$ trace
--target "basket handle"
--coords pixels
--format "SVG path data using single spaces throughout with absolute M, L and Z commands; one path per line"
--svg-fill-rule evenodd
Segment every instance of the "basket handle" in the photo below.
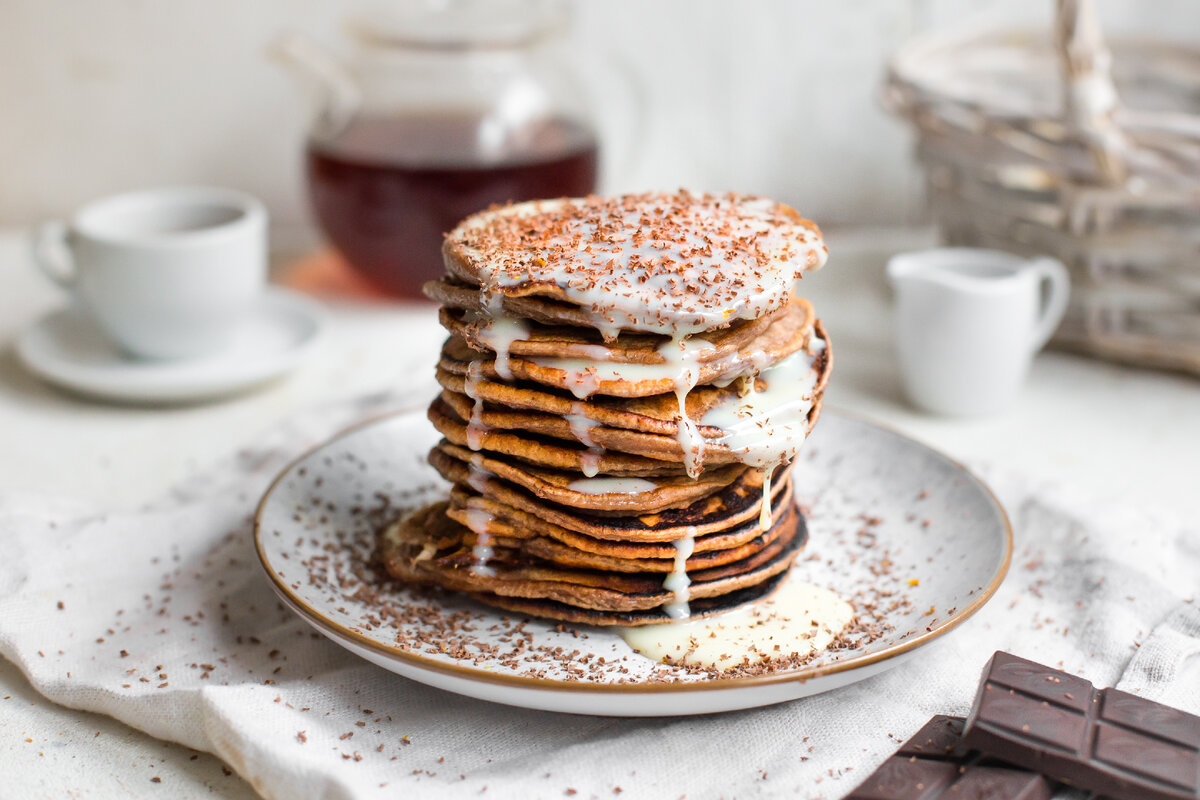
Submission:
M 1129 173 L 1125 155 L 1129 150 L 1128 139 L 1113 118 L 1119 99 L 1111 75 L 1112 57 L 1100 29 L 1093 0 L 1057 0 L 1055 35 L 1064 82 L 1064 117 L 1068 125 L 1080 134 L 1091 153 L 1101 181 L 1110 186 L 1124 185 Z

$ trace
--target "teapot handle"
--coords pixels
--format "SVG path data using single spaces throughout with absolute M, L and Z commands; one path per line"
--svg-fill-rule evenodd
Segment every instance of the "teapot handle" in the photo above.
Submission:
M 362 92 L 357 80 L 348 67 L 307 36 L 295 31 L 288 31 L 278 36 L 268 48 L 268 54 L 272 59 L 288 68 L 314 88 L 317 112 L 314 133 L 319 137 L 339 132 L 358 111 L 362 100 Z

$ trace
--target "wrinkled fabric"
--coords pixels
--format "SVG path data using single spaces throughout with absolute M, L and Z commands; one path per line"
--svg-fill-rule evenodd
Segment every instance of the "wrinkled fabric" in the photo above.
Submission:
M 375 397 L 309 412 L 139 511 L 116 513 L 44 497 L 0 495 L 0 654 L 17 665 L 41 694 L 64 706 L 107 714 L 153 736 L 217 754 L 267 798 L 475 797 L 688 798 L 774 796 L 841 798 L 934 713 L 964 714 L 971 704 L 982 667 L 995 650 L 1003 649 L 1200 714 L 1200 609 L 1192 601 L 1200 588 L 1200 533 L 1150 512 L 991 470 L 981 470 L 1009 512 L 1015 533 L 1014 561 L 1002 588 L 980 613 L 897 668 L 853 686 L 773 707 L 709 716 L 651 719 L 623 719 L 562 715 L 496 705 L 432 689 L 368 664 L 321 637 L 276 600 L 254 552 L 250 525 L 257 500 L 270 481 L 291 459 L 349 422 L 402 404 L 402 397 Z

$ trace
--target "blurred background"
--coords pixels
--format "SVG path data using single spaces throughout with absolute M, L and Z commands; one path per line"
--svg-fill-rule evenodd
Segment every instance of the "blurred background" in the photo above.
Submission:
M 762 193 L 792 205 L 821 225 L 830 240 L 831 267 L 803 285 L 836 342 L 837 364 L 826 406 L 874 419 L 1019 486 L 1057 482 L 1069 489 L 1194 521 L 1200 514 L 1195 451 L 1200 435 L 1196 379 L 1200 362 L 1200 0 L 1095 0 L 1100 26 L 1112 41 L 1122 105 L 1164 112 L 1131 155 L 1166 157 L 1166 171 L 1134 163 L 1133 180 L 1095 173 L 1091 139 L 1063 120 L 1061 67 L 1050 44 L 1056 9 L 1086 5 L 1069 0 L 564 0 L 572 13 L 557 63 L 578 71 L 592 96 L 583 100 L 599 136 L 602 192 L 685 188 Z M 54 519 L 77 507 L 39 497 L 70 497 L 100 509 L 137 508 L 194 482 L 196 471 L 255 441 L 239 458 L 303 449 L 297 434 L 430 394 L 442 332 L 432 307 L 322 291 L 321 271 L 336 265 L 310 205 L 313 153 L 330 141 L 310 88 L 278 62 L 278 37 L 291 30 L 343 58 L 356 50 L 345 21 L 380 0 L 0 0 L 0 451 L 0 491 L 19 518 Z M 220 361 L 232 376 L 223 395 L 180 365 L 134 362 L 100 336 L 59 337 L 59 323 L 75 320 L 70 296 L 36 270 L 30 247 L 31 227 L 114 192 L 191 183 L 231 187 L 262 199 L 270 213 L 274 271 L 270 297 L 320 301 L 325 315 L 296 315 L 313 325 Z M 941 240 L 1058 257 L 1071 271 L 1072 301 L 1055 343 L 1121 363 L 1050 351 L 1034 360 L 1027 386 L 1004 413 L 966 420 L 921 412 L 904 397 L 885 265 L 895 254 L 928 249 Z M 60 708 L 38 696 L 13 665 L 0 658 L 0 695 L 17 698 L 0 717 L 0 770 L 8 796 L 38 796 L 53 774 L 95 796 L 253 797 L 255 791 L 214 758 L 167 746 L 110 720 Z M 883 100 L 890 59 L 916 37 L 1019 27 L 1044 40 L 1039 64 L 1007 33 L 985 56 L 970 43 L 914 77 L 903 112 L 885 110 Z M 441 273 L 436 247 L 449 223 L 426 224 L 414 215 L 433 206 L 418 191 L 402 201 L 365 192 L 343 215 L 384 239 L 411 218 L 427 229 L 435 250 L 419 269 Z M 326 187 L 387 173 L 393 160 L 368 154 L 358 174 L 329 160 Z M 1055 508 L 1033 499 L 1013 511 L 1014 524 L 1032 529 Z M 981 85 L 1016 103 L 1060 95 L 1020 116 L 1004 101 L 983 107 Z M 417 71 L 390 84 L 437 98 L 438 86 Z M 1165 46 L 1121 51 L 1115 42 L 1142 38 L 1181 43 L 1189 55 Z M 133 406 L 148 378 L 176 401 Z M 390 274 L 408 276 L 407 297 L 425 273 L 403 267 Z M 1015 563 L 1041 563 L 1037 541 Z M 432 179 L 454 190 L 453 174 Z
M 734 4 L 720 0 L 609 0 L 575 4 L 568 48 L 595 85 L 599 125 L 605 141 L 636 135 L 632 158 L 607 151 L 601 187 L 610 190 L 685 187 L 760 192 L 790 203 L 825 226 L 848 224 L 901 225 L 923 222 L 922 180 L 911 157 L 912 137 L 905 125 L 882 110 L 878 97 L 887 59 L 911 35 L 935 29 L 1026 24 L 1048 29 L 1054 16 L 1050 0 L 875 0 L 853 3 L 765 0 Z M 304 189 L 303 150 L 313 108 L 292 77 L 266 56 L 269 43 L 286 28 L 304 33 L 337 52 L 349 49 L 343 20 L 364 4 L 340 0 L 173 0 L 169 3 L 140 0 L 6 0 L 0 6 L 0 102 L 6 122 L 0 129 L 0 223 L 11 228 L 65 213 L 93 197 L 147 185 L 198 182 L 238 187 L 263 199 L 272 213 L 274 246 L 300 252 L 316 241 Z M 1106 30 L 1173 38 L 1200 31 L 1200 4 L 1192 0 L 1100 0 L 1097 7 Z M 632 72 L 644 95 L 645 118 L 636 122 L 625 111 L 623 72 Z

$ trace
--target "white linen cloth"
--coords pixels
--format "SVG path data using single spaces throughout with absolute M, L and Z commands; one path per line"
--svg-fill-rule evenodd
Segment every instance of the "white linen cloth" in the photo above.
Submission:
M 377 397 L 309 412 L 138 512 L 115 513 L 42 497 L 0 495 L 0 654 L 18 665 L 38 691 L 61 705 L 108 714 L 151 735 L 217 754 L 267 798 L 452 797 L 704 798 L 788 795 L 805 798 L 841 798 L 933 714 L 967 712 L 984 663 L 1001 648 L 1200 714 L 1200 607 L 1192 603 L 1200 586 L 1200 534 L 1149 511 L 992 471 L 983 473 L 1009 511 L 1016 537 L 1013 565 L 1001 590 L 978 615 L 898 668 L 850 687 L 779 706 L 704 717 L 621 719 L 560 715 L 494 705 L 429 688 L 363 662 L 317 634 L 278 603 L 258 565 L 249 530 L 255 503 L 270 480 L 292 457 L 349 422 L 399 404 L 399 398 Z

